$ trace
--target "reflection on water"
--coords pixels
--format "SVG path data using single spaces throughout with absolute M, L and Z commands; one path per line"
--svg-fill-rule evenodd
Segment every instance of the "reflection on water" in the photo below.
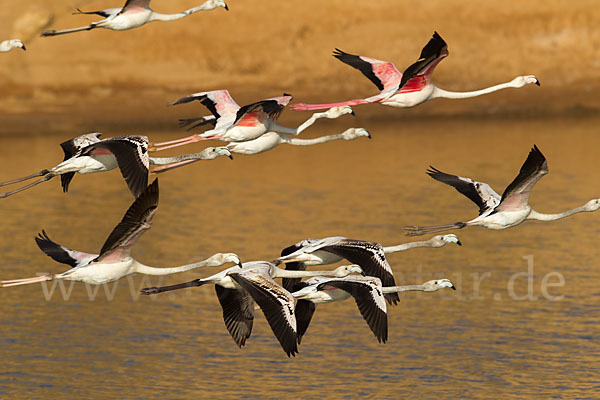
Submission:
M 149 284 L 180 282 L 213 272 L 209 270 L 158 278 L 133 277 L 97 290 L 79 283 L 65 283 L 66 302 L 58 286 L 50 297 L 39 285 L 0 289 L 0 396 L 124 398 L 158 396 L 183 398 L 214 397 L 313 397 L 327 395 L 334 397 L 433 397 L 500 398 L 547 397 L 551 393 L 572 397 L 592 397 L 598 393 L 600 296 L 597 241 L 600 214 L 583 214 L 552 223 L 529 223 L 504 231 L 469 229 L 457 232 L 464 246 L 449 245 L 441 249 L 417 249 L 389 256 L 400 283 L 420 283 L 433 277 L 449 277 L 458 287 L 457 292 L 404 293 L 400 305 L 389 310 L 389 343 L 378 344 L 351 301 L 320 307 L 295 359 L 287 359 L 260 313 L 246 348 L 239 350 L 226 332 L 213 288 L 205 287 L 153 297 L 137 297 L 138 289 Z M 531 197 L 532 206 L 542 212 L 559 212 L 600 196 L 596 169 L 600 139 L 594 134 L 598 120 L 456 120 L 369 122 L 359 120 L 330 123 L 330 134 L 354 124 L 366 126 L 374 138 L 299 148 L 285 145 L 264 154 L 201 162 L 160 176 L 161 200 L 152 229 L 143 236 L 132 253 L 143 263 L 155 266 L 173 266 L 204 258 L 217 251 L 237 252 L 243 260 L 274 259 L 282 248 L 305 237 L 343 236 L 379 241 L 388 246 L 410 240 L 401 233 L 403 225 L 449 223 L 474 217 L 477 208 L 452 189 L 425 176 L 428 165 L 488 182 L 499 192 L 513 179 L 532 145 L 537 144 L 548 159 L 550 173 L 539 182 Z M 43 229 L 61 245 L 96 253 L 132 200 L 118 171 L 74 178 L 69 195 L 62 194 L 58 179 L 0 202 L 2 266 L 2 280 L 64 270 L 38 250 L 32 238 Z M 1 138 L 1 181 L 52 166 L 63 159 L 58 143 L 66 137 Z M 155 140 L 167 140 L 180 132 L 149 134 Z

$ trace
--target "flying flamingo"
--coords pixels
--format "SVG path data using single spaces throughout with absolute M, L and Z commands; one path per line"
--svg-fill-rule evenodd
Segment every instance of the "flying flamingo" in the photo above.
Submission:
M 99 139 L 102 133 L 92 133 L 82 135 L 59 144 L 64 152 L 64 161 L 56 166 L 22 178 L 0 183 L 3 186 L 42 176 L 43 178 L 15 190 L 8 192 L 0 193 L 0 198 L 4 198 L 22 191 L 60 175 L 63 191 L 67 192 L 71 181 L 76 173 L 85 174 L 108 171 L 114 169 L 118 166 L 129 187 L 130 191 L 137 197 L 147 187 L 149 165 L 172 165 L 169 169 L 179 167 L 179 163 L 213 159 L 222 155 L 232 158 L 230 151 L 224 147 L 209 147 L 201 152 L 172 157 L 160 158 L 148 156 L 148 139 L 144 136 L 128 136 L 108 138 L 103 140 Z M 159 166 L 159 170 L 165 169 Z
M 60 274 L 51 274 L 30 278 L 0 281 L 0 287 L 9 287 L 59 279 L 84 282 L 90 284 L 98 285 L 112 282 L 129 275 L 136 273 L 151 275 L 164 275 L 187 271 L 193 269 L 208 266 L 220 266 L 226 263 L 233 262 L 241 265 L 238 256 L 232 253 L 218 253 L 203 261 L 178 267 L 166 268 L 157 268 L 144 265 L 132 258 L 130 254 L 132 248 L 143 233 L 151 227 L 152 221 L 158 205 L 158 180 L 155 180 L 133 203 L 126 212 L 122 220 L 113 230 L 104 244 L 99 255 L 70 250 L 51 241 L 44 231 L 36 240 L 39 246 L 48 256 L 59 262 L 69 264 L 72 268 Z
M 10 51 L 15 48 L 21 48 L 22 50 L 26 50 L 26 48 L 22 41 L 18 39 L 13 39 L 11 40 L 5 40 L 0 43 L 0 52 L 6 52 Z
M 447 287 L 456 290 L 452 282 L 447 279 L 432 280 L 420 285 L 414 285 L 383 287 L 378 277 L 350 275 L 343 278 L 336 278 L 314 277 L 298 284 L 291 294 L 297 299 L 296 308 L 297 331 L 298 345 L 305 334 L 318 304 L 330 303 L 344 300 L 352 296 L 357 304 L 360 312 L 369 327 L 380 343 L 386 343 L 388 334 L 387 311 L 384 294 L 408 291 L 416 291 L 433 292 Z
M 407 235 L 413 236 L 420 235 L 453 229 L 461 229 L 467 226 L 480 226 L 490 229 L 500 230 L 515 226 L 527 220 L 554 221 L 581 212 L 592 212 L 600 209 L 600 199 L 592 199 L 584 205 L 558 214 L 544 214 L 534 211 L 528 203 L 530 193 L 535 183 L 548 173 L 547 160 L 535 144 L 520 170 L 519 174 L 505 190 L 502 196 L 498 195 L 488 184 L 462 177 L 444 173 L 432 167 L 426 173 L 434 179 L 454 187 L 458 191 L 467 197 L 479 207 L 479 216 L 469 221 L 445 225 L 424 227 L 416 226 L 406 227 Z
M 78 9 L 78 14 L 96 14 L 106 18 L 102 20 L 94 22 L 87 26 L 63 30 L 46 30 L 41 35 L 42 37 L 53 36 L 101 28 L 119 31 L 136 28 L 153 21 L 169 21 L 183 18 L 199 11 L 210 10 L 220 7 L 228 8 L 225 2 L 221 0 L 208 0 L 201 5 L 197 6 L 176 14 L 163 14 L 153 11 L 149 6 L 150 0 L 127 0 L 125 4 L 122 8 L 112 8 L 103 10 L 88 12 L 83 12 Z
M 313 145 L 335 140 L 352 140 L 361 137 L 371 138 L 369 132 L 362 128 L 350 128 L 340 134 L 329 135 L 311 139 L 303 139 L 293 138 L 283 134 L 274 132 L 268 132 L 258 138 L 249 141 L 241 142 L 233 142 L 226 146 L 231 152 L 238 154 L 252 155 L 261 153 L 270 150 L 283 143 L 298 146 L 306 146 Z
M 392 63 L 367 57 L 349 54 L 338 49 L 333 53 L 334 57 L 360 71 L 381 90 L 380 94 L 367 98 L 327 104 L 305 104 L 301 103 L 292 105 L 292 110 L 314 110 L 330 108 L 336 106 L 376 103 L 398 108 L 412 107 L 436 98 L 446 98 L 455 99 L 475 97 L 507 88 L 520 88 L 528 84 L 541 85 L 534 75 L 518 76 L 509 82 L 496 85 L 484 89 L 467 92 L 451 92 L 436 87 L 431 81 L 432 73 L 439 62 L 449 54 L 446 43 L 436 31 L 433 36 L 423 49 L 418 60 L 401 73 L 397 69 Z
M 296 322 L 294 310 L 294 299 L 290 293 L 275 282 L 272 278 L 287 277 L 297 278 L 318 275 L 334 277 L 343 277 L 353 273 L 362 273 L 362 269 L 355 265 L 339 267 L 332 271 L 289 271 L 283 270 L 266 261 L 245 262 L 242 268 L 234 267 L 229 268 L 209 277 L 169 286 L 144 288 L 141 292 L 147 295 L 191 287 L 214 284 L 217 296 L 223 310 L 223 319 L 230 334 L 239 347 L 243 347 L 251 334 L 254 316 L 254 302 L 256 302 L 264 314 L 273 332 L 288 356 L 293 356 L 297 353 Z
M 175 140 L 155 144 L 149 151 L 158 151 L 174 147 L 197 142 L 201 140 L 221 140 L 231 142 L 242 142 L 255 139 L 269 132 L 273 132 L 292 135 L 296 136 L 315 122 L 318 118 L 337 118 L 346 114 L 353 114 L 351 107 L 339 107 L 320 113 L 315 113 L 296 129 L 284 127 L 274 122 L 292 98 L 288 93 L 281 96 L 263 100 L 240 107 L 233 99 L 227 90 L 217 90 L 215 91 L 196 93 L 186 97 L 176 100 L 172 105 L 188 103 L 197 100 L 210 110 L 213 116 L 183 121 L 202 121 L 196 125 L 211 124 L 214 128 L 203 133 Z
M 377 277 L 383 282 L 384 286 L 394 286 L 395 282 L 392 269 L 385 256 L 382 246 L 376 242 L 350 239 L 343 237 L 329 237 L 321 239 L 307 239 L 286 248 L 281 252 L 282 256 L 273 261 L 276 265 L 286 263 L 286 270 L 304 270 L 307 266 L 332 264 L 345 259 L 352 263 L 360 265 L 367 275 Z M 285 278 L 282 283 L 284 288 L 290 291 L 299 280 Z M 400 300 L 397 294 L 391 293 L 385 296 L 390 303 L 395 304 Z

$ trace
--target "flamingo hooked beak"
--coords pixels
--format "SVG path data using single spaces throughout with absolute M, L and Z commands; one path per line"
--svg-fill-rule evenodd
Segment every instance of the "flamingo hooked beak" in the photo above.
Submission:
M 21 47 L 23 51 L 26 51 L 26 48 L 24 44 L 23 45 L 22 47 Z
M 460 240 L 457 240 L 457 245 L 462 246 L 462 244 Z
M 225 10 L 229 11 L 229 9 L 227 5 L 226 3 L 224 9 L 225 7 Z

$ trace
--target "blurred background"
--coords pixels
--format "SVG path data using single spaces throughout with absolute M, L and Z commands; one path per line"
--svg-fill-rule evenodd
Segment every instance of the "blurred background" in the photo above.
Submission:
M 450 54 L 436 70 L 433 81 L 441 87 L 457 91 L 473 90 L 509 80 L 518 75 L 535 74 L 540 80 L 543 90 L 531 87 L 503 91 L 476 99 L 457 101 L 438 101 L 400 112 L 382 107 L 361 108 L 362 115 L 400 119 L 423 116 L 512 114 L 540 116 L 595 113 L 600 105 L 600 30 L 596 29 L 600 16 L 600 10 L 595 0 L 560 1 L 481 1 L 476 3 L 453 0 L 444 0 L 415 3 L 391 0 L 350 2 L 344 0 L 262 1 L 229 1 L 230 13 L 222 8 L 197 14 L 175 22 L 156 22 L 134 30 L 117 32 L 100 29 L 56 37 L 40 38 L 43 29 L 62 29 L 86 25 L 101 18 L 91 15 L 70 15 L 77 7 L 85 11 L 121 6 L 121 0 L 32 0 L 26 2 L 0 1 L 0 38 L 20 38 L 27 43 L 27 53 L 14 51 L 0 56 L 1 133 L 26 133 L 33 129 L 60 130 L 68 120 L 82 130 L 105 130 L 109 128 L 173 127 L 173 111 L 165 107 L 169 101 L 192 92 L 227 88 L 240 104 L 278 95 L 284 91 L 293 94 L 296 102 L 326 102 L 365 97 L 377 93 L 377 89 L 357 71 L 330 56 L 334 48 L 392 62 L 402 71 L 415 60 L 435 29 L 448 43 Z M 171 13 L 181 11 L 200 3 L 194 0 L 152 1 L 151 5 L 157 12 Z M 290 111 L 285 111 L 288 119 L 301 118 Z

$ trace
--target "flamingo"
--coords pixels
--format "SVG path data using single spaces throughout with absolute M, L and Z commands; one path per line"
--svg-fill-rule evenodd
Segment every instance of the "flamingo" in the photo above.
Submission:
M 434 179 L 454 187 L 458 191 L 467 197 L 479 207 L 479 216 L 469 221 L 445 225 L 424 227 L 418 226 L 412 226 L 406 227 L 407 235 L 414 236 L 454 229 L 461 229 L 467 226 L 481 226 L 485 228 L 498 230 L 515 226 L 527 220 L 554 221 L 581 212 L 592 212 L 600 209 L 600 199 L 592 199 L 582 206 L 556 214 L 544 214 L 534 211 L 528 203 L 530 193 L 535 183 L 548 173 L 547 160 L 535 144 L 516 177 L 506 188 L 502 196 L 498 195 L 488 184 L 459 176 L 444 173 L 432 167 L 426 173 Z
M 295 129 L 284 127 L 275 122 L 285 107 L 293 97 L 287 94 L 281 96 L 263 100 L 240 107 L 233 99 L 227 90 L 218 90 L 214 91 L 197 93 L 176 100 L 172 105 L 184 104 L 196 100 L 200 102 L 212 112 L 212 116 L 195 119 L 189 119 L 183 121 L 201 121 L 195 125 L 212 124 L 214 128 L 203 133 L 194 135 L 179 139 L 155 144 L 150 150 L 157 151 L 205 140 L 215 139 L 231 142 L 242 142 L 255 139 L 269 132 L 274 132 L 296 136 L 315 122 L 318 118 L 337 118 L 346 114 L 353 114 L 351 107 L 341 107 L 332 109 L 322 113 L 315 113 L 305 122 Z
M 287 270 L 304 270 L 307 266 L 332 264 L 345 259 L 352 263 L 360 265 L 367 275 L 380 278 L 385 286 L 394 286 L 395 282 L 392 269 L 385 256 L 382 246 L 376 242 L 349 239 L 345 237 L 338 236 L 319 239 L 307 239 L 299 242 L 282 250 L 281 257 L 273 261 L 277 265 L 285 262 Z M 300 279 L 289 279 L 285 278 L 282 283 L 284 288 L 291 290 Z M 395 304 L 400 300 L 397 294 L 392 293 L 385 296 L 390 303 Z
M 8 52 L 15 48 L 20 48 L 25 51 L 27 49 L 26 48 L 22 41 L 18 39 L 14 39 L 10 40 L 5 40 L 0 43 L 0 52 Z
M 44 231 L 35 239 L 39 247 L 50 257 L 59 262 L 69 264 L 72 268 L 60 274 L 51 274 L 30 278 L 0 281 L 0 287 L 9 287 L 59 279 L 82 282 L 97 285 L 113 282 L 131 274 L 137 273 L 149 275 L 167 275 L 207 266 L 216 267 L 231 262 L 241 265 L 239 257 L 232 253 L 218 253 L 203 261 L 178 267 L 166 268 L 157 268 L 144 265 L 132 258 L 130 254 L 132 248 L 143 233 L 150 228 L 158 206 L 158 180 L 156 179 L 133 203 L 126 212 L 122 220 L 113 230 L 102 247 L 99 255 L 70 250 L 52 241 Z
M 433 292 L 447 287 L 456 290 L 452 282 L 447 279 L 431 280 L 420 285 L 411 285 L 387 287 L 383 287 L 378 277 L 350 275 L 343 278 L 327 278 L 318 276 L 299 283 L 291 294 L 297 299 L 296 308 L 297 332 L 298 345 L 305 334 L 318 304 L 330 303 L 344 300 L 352 296 L 357 304 L 360 312 L 369 327 L 380 343 L 386 343 L 388 334 L 387 311 L 384 294 L 408 291 L 416 291 Z
M 149 6 L 151 0 L 127 0 L 125 4 L 122 8 L 111 8 L 97 11 L 85 12 L 78 9 L 76 14 L 96 14 L 106 18 L 86 26 L 62 30 L 47 30 L 41 33 L 42 37 L 54 36 L 82 31 L 88 31 L 97 28 L 101 28 L 119 31 L 131 29 L 139 27 L 153 21 L 169 21 L 183 18 L 199 11 L 212 10 L 218 7 L 222 7 L 228 10 L 226 3 L 221 0 L 207 0 L 203 4 L 175 14 L 163 14 L 153 11 Z
M 367 98 L 327 104 L 307 104 L 301 103 L 292 105 L 292 110 L 316 110 L 345 105 L 351 106 L 370 103 L 378 103 L 388 106 L 399 108 L 413 107 L 436 98 L 444 98 L 455 99 L 475 97 L 507 88 L 520 88 L 528 84 L 540 85 L 539 81 L 534 75 L 519 76 L 508 82 L 492 86 L 484 89 L 467 92 L 453 92 L 444 90 L 437 87 L 431 82 L 431 76 L 438 63 L 448 56 L 447 44 L 438 33 L 434 32 L 433 36 L 422 50 L 419 59 L 402 73 L 391 63 L 363 56 L 349 54 L 337 49 L 333 52 L 333 56 L 348 65 L 359 70 L 381 90 L 379 94 Z
M 147 138 L 143 136 L 130 136 L 116 137 L 100 140 L 101 133 L 91 133 L 82 135 L 62 143 L 61 146 L 65 155 L 63 162 L 52 168 L 43 170 L 35 174 L 9 181 L 0 183 L 3 186 L 42 176 L 42 178 L 20 188 L 9 192 L 0 193 L 0 198 L 4 198 L 32 187 L 60 175 L 64 193 L 68 191 L 69 184 L 76 172 L 84 174 L 107 171 L 114 169 L 118 166 L 129 187 L 130 191 L 137 197 L 146 189 L 148 179 L 147 177 L 149 161 L 147 150 Z
M 242 268 L 234 267 L 229 268 L 209 277 L 169 286 L 144 288 L 141 292 L 147 295 L 191 287 L 214 284 L 217 296 L 223 310 L 223 317 L 228 330 L 238 347 L 243 347 L 251 334 L 254 316 L 254 301 L 258 304 L 280 344 L 288 356 L 293 356 L 297 353 L 296 324 L 294 309 L 294 297 L 272 279 L 282 277 L 292 277 L 297 278 L 318 275 L 337 277 L 343 277 L 353 273 L 362 273 L 362 269 L 358 265 L 342 266 L 332 271 L 288 271 L 277 268 L 274 264 L 264 261 L 255 261 L 242 264 Z
M 350 128 L 340 134 L 329 135 L 311 139 L 303 139 L 293 138 L 283 134 L 275 132 L 268 132 L 258 138 L 248 141 L 231 143 L 226 146 L 231 152 L 239 154 L 250 155 L 261 153 L 270 150 L 283 143 L 298 146 L 304 146 L 313 145 L 335 140 L 352 140 L 363 136 L 371 139 L 370 133 L 366 130 L 362 128 Z
M 149 165 L 168 165 L 170 170 L 182 165 L 177 163 L 192 162 L 199 160 L 210 160 L 222 155 L 232 158 L 230 151 L 224 147 L 210 147 L 199 153 L 194 153 L 171 157 L 148 157 L 148 139 L 144 136 L 128 136 L 99 139 L 102 134 L 97 132 L 78 136 L 60 144 L 64 154 L 63 162 L 52 168 L 24 177 L 0 183 L 3 186 L 42 176 L 39 180 L 12 191 L 0 193 L 0 198 L 4 198 L 32 187 L 60 175 L 63 191 L 67 192 L 71 181 L 76 173 L 85 174 L 108 171 L 114 169 L 118 166 L 131 191 L 136 198 L 147 186 Z M 165 167 L 158 167 L 159 172 Z

